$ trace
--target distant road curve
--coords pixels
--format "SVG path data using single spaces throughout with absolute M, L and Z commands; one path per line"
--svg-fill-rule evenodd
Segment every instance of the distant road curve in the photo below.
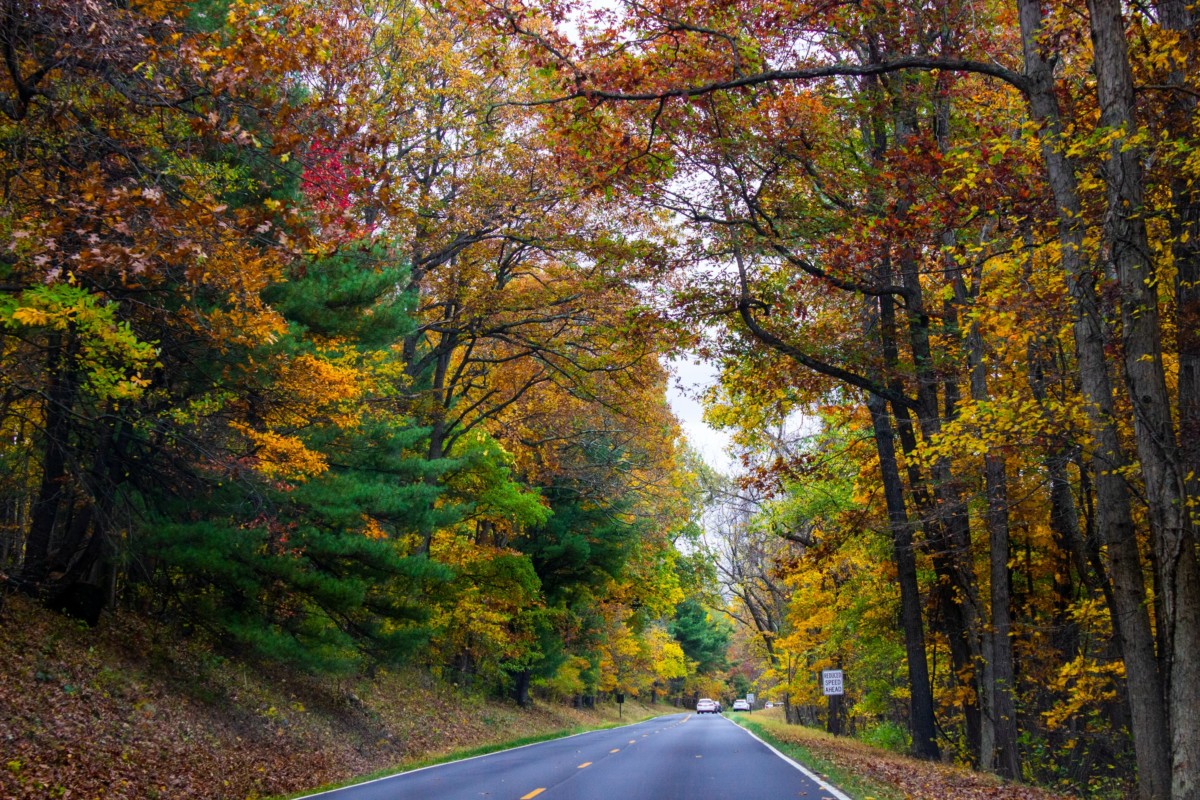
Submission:
M 324 800 L 570 800 L 840 800 L 850 798 L 720 715 L 674 714 L 623 727 L 587 733 L 426 768 L 309 796 Z

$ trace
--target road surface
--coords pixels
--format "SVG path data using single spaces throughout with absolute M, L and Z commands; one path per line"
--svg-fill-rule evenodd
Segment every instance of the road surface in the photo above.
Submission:
M 683 713 L 607 730 L 597 731 L 417 770 L 312 796 L 324 800 L 604 800 L 848 800 L 828 784 L 818 784 L 809 773 L 721 715 L 698 715 Z

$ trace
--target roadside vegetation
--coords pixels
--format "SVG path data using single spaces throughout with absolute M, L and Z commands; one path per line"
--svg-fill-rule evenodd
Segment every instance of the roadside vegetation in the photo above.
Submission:
M 929 762 L 848 737 L 835 736 L 816 728 L 787 724 L 781 707 L 745 715 L 727 715 L 856 800 L 946 800 L 952 798 L 966 800 L 1070 800 L 1079 796 L 1071 794 L 1060 794 L 1026 785 L 1004 781 L 995 776 L 953 764 Z
M 95 630 L 17 598 L 5 611 L 6 634 L 0 638 L 0 754 L 0 796 L 22 800 L 53 798 L 224 798 L 235 800 L 292 794 L 590 729 L 640 719 L 673 709 L 626 701 L 622 720 L 614 703 L 602 703 L 593 709 L 575 709 L 565 702 L 539 703 L 526 710 L 509 701 L 488 699 L 431 678 L 426 670 L 407 668 L 354 679 L 319 678 L 289 668 L 232 660 L 131 615 L 117 615 Z M 15 613 L 23 618 L 20 626 L 10 625 Z

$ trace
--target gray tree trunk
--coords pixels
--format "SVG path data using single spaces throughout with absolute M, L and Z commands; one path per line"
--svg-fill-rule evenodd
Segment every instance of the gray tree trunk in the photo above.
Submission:
M 1200 188 L 1181 175 L 1176 175 L 1171 185 L 1173 212 L 1169 218 L 1175 269 L 1176 335 L 1178 366 L 1178 408 L 1180 453 L 1185 492 L 1190 503 L 1200 496 Z M 1159 22 L 1163 27 L 1180 33 L 1188 45 L 1195 46 L 1197 15 L 1185 0 L 1159 0 Z M 1200 578 L 1196 560 L 1196 521 L 1194 515 L 1190 522 L 1191 548 L 1185 540 L 1179 568 L 1180 596 L 1196 597 L 1200 589 L 1194 586 Z M 1199 104 L 1196 96 L 1187 91 L 1177 91 L 1172 100 L 1172 124 L 1181 135 L 1189 134 Z M 1184 797 L 1187 790 L 1197 794 L 1195 773 L 1197 758 L 1194 748 L 1190 755 L 1180 752 L 1174 754 L 1177 770 L 1179 758 L 1191 758 L 1191 777 L 1175 773 L 1175 797 Z M 1200 730 L 1200 711 L 1194 703 L 1190 706 L 1176 706 L 1173 710 L 1173 726 Z M 1171 680 L 1194 684 L 1200 681 L 1195 664 L 1190 664 L 1185 674 L 1176 662 Z M 1194 631 L 1200 624 L 1194 618 L 1199 611 L 1194 604 L 1178 611 L 1193 617 L 1184 627 Z M 1183 88 L 1187 77 L 1180 68 L 1171 77 L 1172 84 Z M 1194 660 L 1200 653 L 1193 644 L 1190 652 Z M 1172 702 L 1190 702 L 1186 699 L 1172 697 Z
M 985 720 L 981 745 L 981 765 L 1012 781 L 1021 778 L 1015 696 L 1015 671 L 1012 641 L 1012 625 L 1009 571 L 1010 535 L 1008 512 L 1008 489 L 1004 458 L 1000 454 L 990 451 L 984 457 L 985 492 L 987 501 L 986 524 L 989 536 L 991 628 L 986 646 L 985 678 L 983 683 Z M 977 401 L 989 401 L 984 343 L 977 321 L 971 323 L 965 339 L 970 375 L 971 397 Z M 966 307 L 970 297 L 961 274 L 955 281 L 955 291 L 960 305 Z
M 972 562 L 969 519 L 965 503 L 948 459 L 938 458 L 930 468 L 931 486 L 934 501 L 924 512 L 932 515 L 930 530 L 936 531 L 940 540 L 933 545 L 940 551 L 934 560 L 941 563 L 941 573 L 950 579 L 944 589 L 943 608 L 955 629 L 946 633 L 959 641 L 951 643 L 959 672 L 965 667 L 972 676 L 972 686 L 977 697 L 983 695 L 983 669 L 986 663 L 982 649 L 982 631 L 977 579 Z M 924 310 L 924 301 L 916 259 L 911 252 L 901 257 L 901 280 L 907 291 L 905 295 L 910 349 L 917 374 L 918 392 L 918 422 L 923 440 L 930 441 L 940 434 L 942 426 L 937 394 L 939 383 L 930 341 L 929 320 Z M 977 702 L 964 708 L 972 754 L 977 761 L 982 750 L 982 720 Z
M 1081 383 L 1094 445 L 1092 458 L 1096 487 L 1095 526 L 1106 551 L 1113 588 L 1113 616 L 1125 665 L 1140 795 L 1147 800 L 1169 798 L 1171 777 L 1165 697 L 1146 605 L 1147 598 L 1130 505 L 1129 491 L 1120 472 L 1126 464 L 1113 415 L 1114 403 L 1105 355 L 1106 335 L 1094 278 L 1083 257 L 1084 228 L 1076 175 L 1062 148 L 1062 126 L 1051 64 L 1041 51 L 1042 13 L 1040 0 L 1017 0 L 1031 115 L 1042 127 L 1042 151 L 1047 177 L 1059 211 L 1059 237 L 1062 266 L 1073 302 L 1075 318 L 1074 332 Z
M 901 624 L 904 636 L 910 691 L 910 729 L 913 739 L 913 751 L 918 757 L 937 760 L 941 755 L 936 741 L 934 707 L 928 667 L 912 529 L 905 507 L 902 482 L 895 451 L 894 431 L 885 401 L 871 394 L 867 403 L 872 417 L 874 436 L 879 457 L 886 504 L 893 541 L 893 551 L 901 597 Z
M 1172 210 L 1170 225 L 1172 252 L 1175 267 L 1176 337 L 1178 364 L 1178 396 L 1179 445 L 1188 494 L 1193 498 L 1200 494 L 1200 186 L 1193 185 L 1187 176 L 1177 173 L 1171 182 Z M 1199 100 L 1186 87 L 1187 77 L 1182 66 L 1171 72 L 1170 85 L 1178 88 L 1170 100 L 1168 126 L 1181 137 L 1190 136 Z M 1190 8 L 1187 0 L 1158 0 L 1159 25 L 1182 35 L 1186 46 L 1195 47 L 1197 16 Z
M 978 597 L 978 584 L 971 558 L 969 516 L 948 459 L 938 458 L 931 467 L 928 489 L 934 501 L 920 509 L 928 518 L 927 529 L 934 533 L 935 569 L 950 582 L 946 586 L 939 581 L 940 597 L 957 674 L 970 673 L 976 698 L 983 695 L 982 673 L 987 663 L 983 657 Z M 899 242 L 896 259 L 904 292 L 908 342 L 917 384 L 917 420 L 923 440 L 929 441 L 940 434 L 942 422 L 937 393 L 941 382 L 935 366 L 918 258 L 910 242 Z M 974 760 L 978 763 L 982 747 L 982 721 L 978 703 L 967 702 L 964 707 L 969 746 Z M 910 101 L 898 100 L 894 124 L 896 144 L 904 146 L 915 133 L 916 125 Z M 891 298 L 884 296 L 881 300 L 881 319 L 885 332 L 891 328 Z M 909 202 L 903 200 L 897 203 L 896 216 L 908 214 Z M 905 443 L 903 427 L 900 434 L 907 455 L 912 443 Z M 915 482 L 912 489 L 918 500 L 922 491 Z
M 1120 0 L 1088 0 L 1101 127 L 1123 133 L 1113 141 L 1105 175 L 1108 190 L 1107 241 L 1121 289 L 1121 315 L 1125 374 L 1133 406 L 1135 438 L 1146 495 L 1156 558 L 1163 625 L 1159 633 L 1161 652 L 1166 656 L 1164 681 L 1167 689 L 1172 762 L 1172 797 L 1178 800 L 1200 797 L 1200 648 L 1200 579 L 1197 575 L 1196 545 L 1190 526 L 1185 480 L 1163 360 L 1157 274 L 1147 235 L 1141 148 L 1128 141 L 1136 132 L 1133 82 Z

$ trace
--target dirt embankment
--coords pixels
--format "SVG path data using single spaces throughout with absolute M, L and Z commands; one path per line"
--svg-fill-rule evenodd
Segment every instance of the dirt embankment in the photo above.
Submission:
M 0 798 L 253 798 L 299 791 L 469 747 L 616 720 L 616 707 L 586 713 L 563 707 L 540 707 L 530 711 L 465 695 L 417 670 L 380 675 L 370 682 L 311 678 L 280 670 L 265 671 L 231 661 L 194 642 L 181 641 L 166 630 L 128 615 L 107 616 L 95 630 L 45 610 L 21 598 L 9 597 L 0 620 Z M 626 703 L 626 720 L 647 713 Z

